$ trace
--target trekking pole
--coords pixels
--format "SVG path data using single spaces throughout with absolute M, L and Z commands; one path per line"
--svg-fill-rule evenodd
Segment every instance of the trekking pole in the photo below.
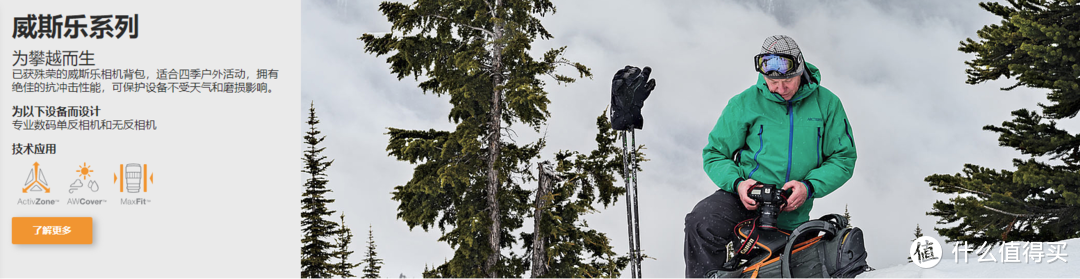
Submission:
M 641 250 L 640 230 L 639 221 L 640 217 L 638 209 L 638 184 L 637 179 L 638 157 L 636 141 L 635 129 L 631 129 L 631 144 L 633 157 L 632 158 L 631 174 L 633 185 L 633 200 L 634 230 L 635 246 L 634 250 L 636 255 L 634 263 L 637 271 L 637 278 L 643 278 L 641 272 L 641 259 L 642 261 Z
M 633 228 L 634 218 L 632 209 L 631 190 L 631 181 L 629 178 L 630 174 L 628 158 L 626 131 L 620 131 L 620 135 L 622 138 L 623 150 L 622 148 L 623 174 L 623 178 L 625 185 L 626 193 L 627 215 L 627 219 L 629 246 L 631 274 L 632 278 L 638 278 L 637 275 L 638 274 L 637 267 L 634 263 L 636 262 L 634 227 Z
M 613 78 L 611 96 L 611 119 L 612 129 L 620 131 L 618 135 L 622 137 L 622 149 L 623 177 L 626 193 L 628 237 L 630 257 L 631 278 L 642 278 L 641 267 L 642 254 L 641 249 L 637 179 L 638 155 L 635 129 L 641 129 L 643 120 L 639 113 L 643 103 L 655 87 L 655 80 L 649 78 L 652 71 L 650 67 L 639 68 L 628 65 L 622 69 L 617 71 Z M 628 147 L 627 130 L 629 130 L 633 146 Z

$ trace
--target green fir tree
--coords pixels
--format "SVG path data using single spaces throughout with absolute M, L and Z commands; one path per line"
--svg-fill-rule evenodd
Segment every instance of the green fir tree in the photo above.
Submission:
M 605 111 L 597 120 L 598 134 L 594 137 L 598 147 L 587 155 L 569 151 L 561 151 L 556 154 L 556 165 L 553 170 L 542 166 L 541 171 L 555 177 L 551 189 L 539 192 L 536 201 L 542 201 L 533 213 L 535 229 L 533 233 L 522 233 L 529 254 L 534 256 L 532 277 L 576 278 L 587 277 L 618 277 L 621 270 L 629 264 L 629 256 L 616 256 L 606 234 L 590 229 L 582 217 L 597 210 L 593 203 L 598 202 L 605 208 L 617 201 L 619 196 L 625 194 L 626 189 L 616 185 L 616 178 L 623 170 L 621 148 L 616 147 L 617 132 L 612 130 Z M 646 161 L 643 153 L 638 152 L 638 162 Z
M 1005 241 L 1052 241 L 1080 237 L 1080 141 L 1080 137 L 1058 128 L 1055 121 L 1074 117 L 1080 109 L 1080 9 L 1077 0 L 1010 0 L 1007 5 L 996 3 L 979 3 L 982 8 L 1002 18 L 1001 24 L 985 25 L 978 33 L 979 41 L 968 39 L 960 44 L 959 51 L 976 54 L 976 59 L 967 62 L 967 83 L 976 84 L 1005 77 L 1017 82 L 1001 90 L 1010 90 L 1021 86 L 1048 90 L 1049 105 L 1041 104 L 1042 114 L 1022 108 L 1013 112 L 1014 120 L 1003 122 L 1001 126 L 988 125 L 982 129 L 999 133 L 999 145 L 1016 149 L 1030 158 L 1013 160 L 1014 171 L 991 169 L 972 164 L 965 164 L 962 173 L 929 175 L 926 180 L 934 191 L 957 195 L 947 201 L 936 201 L 928 214 L 940 218 L 938 224 L 947 226 L 934 229 L 949 242 L 964 241 L 971 243 L 999 243 Z M 1042 161 L 1036 157 L 1051 158 Z
M 377 257 L 376 246 L 373 236 L 373 230 L 369 224 L 369 238 L 368 242 L 367 251 L 364 258 L 362 262 L 364 265 L 363 274 L 363 278 L 380 278 L 380 271 L 382 267 L 383 260 Z
M 845 210 L 843 215 L 848 222 L 846 227 L 849 228 L 853 227 L 852 222 L 852 218 L 848 209 L 848 205 L 846 203 L 845 206 Z
M 344 278 L 357 277 L 352 273 L 352 269 L 360 265 L 356 263 L 350 263 L 348 260 L 349 256 L 355 252 L 348 249 L 352 242 L 353 234 L 350 228 L 345 225 L 345 216 L 343 212 L 340 216 L 340 229 L 335 240 L 337 249 L 333 256 L 339 260 L 334 266 L 334 275 Z
M 335 211 L 327 209 L 326 205 L 335 201 L 323 196 L 327 193 L 332 191 L 326 187 L 327 182 L 325 170 L 334 162 L 319 154 L 326 149 L 318 146 L 325 138 L 316 127 L 319 122 L 312 101 L 307 124 L 311 127 L 304 137 L 304 139 L 309 148 L 304 151 L 303 161 L 306 167 L 301 171 L 311 175 L 304 184 L 305 190 L 302 196 L 301 226 L 303 234 L 301 252 L 301 277 L 308 278 L 326 278 L 333 275 L 335 269 L 331 259 L 334 255 L 335 246 L 326 240 L 338 234 L 338 224 L 325 219 L 324 216 L 331 216 Z
M 503 254 L 518 241 L 510 232 L 521 228 L 529 207 L 529 193 L 521 185 L 534 179 L 529 171 L 530 160 L 538 157 L 543 141 L 521 145 L 503 137 L 512 134 L 511 124 L 521 123 L 538 131 L 549 115 L 547 94 L 540 76 L 550 76 L 560 83 L 574 82 L 574 78 L 554 73 L 557 66 L 566 65 L 574 67 L 582 77 L 591 76 L 588 67 L 562 58 L 565 47 L 549 50 L 538 60 L 530 54 L 532 43 L 537 39 L 548 39 L 552 37 L 540 22 L 539 18 L 556 11 L 551 1 L 458 0 L 452 1 L 417 0 L 410 3 L 382 2 L 379 8 L 392 25 L 390 33 L 377 37 L 368 33 L 361 36 L 365 51 L 379 56 L 386 55 L 392 72 L 400 79 L 411 77 L 420 81 L 420 90 L 440 96 L 448 95 L 452 107 L 447 118 L 457 126 L 452 131 L 389 129 L 390 142 L 387 148 L 389 155 L 415 165 L 413 177 L 406 184 L 395 187 L 392 198 L 399 202 L 398 215 L 411 229 L 418 226 L 426 230 L 437 226 L 443 234 L 440 239 L 455 249 L 454 256 L 447 262 L 424 273 L 424 277 L 521 277 L 527 267 L 525 257 L 512 253 Z
M 914 232 L 914 237 L 911 241 L 913 242 L 917 240 L 919 238 L 923 236 L 922 230 L 921 229 L 918 223 Z M 907 258 L 908 262 L 913 262 L 913 261 L 910 254 Z

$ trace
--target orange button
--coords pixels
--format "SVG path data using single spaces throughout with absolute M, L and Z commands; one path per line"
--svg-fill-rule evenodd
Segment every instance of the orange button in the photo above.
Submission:
M 12 217 L 12 244 L 92 244 L 93 240 L 93 222 L 91 217 Z

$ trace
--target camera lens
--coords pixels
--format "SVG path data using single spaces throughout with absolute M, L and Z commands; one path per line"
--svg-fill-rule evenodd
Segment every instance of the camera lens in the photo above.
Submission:
M 784 202 L 781 192 L 777 190 L 773 184 L 757 184 L 747 195 L 758 203 L 759 219 L 759 227 L 765 230 L 776 230 L 777 219 L 780 207 Z

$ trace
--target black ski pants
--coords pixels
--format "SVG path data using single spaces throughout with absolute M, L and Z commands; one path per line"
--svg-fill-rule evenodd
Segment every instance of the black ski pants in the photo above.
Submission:
M 691 212 L 686 215 L 684 231 L 685 235 L 684 246 L 685 278 L 700 278 L 705 276 L 707 272 L 719 269 L 727 260 L 725 245 L 735 239 L 734 228 L 739 222 L 755 217 L 757 212 L 747 210 L 741 203 L 737 195 L 723 190 L 718 190 L 696 204 Z

